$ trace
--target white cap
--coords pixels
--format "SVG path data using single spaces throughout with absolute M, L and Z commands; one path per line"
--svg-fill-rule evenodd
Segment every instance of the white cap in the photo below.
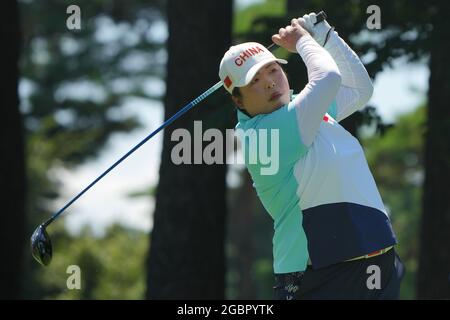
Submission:
M 225 54 L 220 64 L 219 75 L 222 82 L 226 90 L 231 94 L 235 87 L 240 87 L 248 85 L 252 79 L 262 66 L 275 61 L 283 64 L 287 64 L 287 61 L 283 59 L 277 59 L 267 48 L 260 44 L 255 42 L 247 42 L 229 48 L 229 49 Z

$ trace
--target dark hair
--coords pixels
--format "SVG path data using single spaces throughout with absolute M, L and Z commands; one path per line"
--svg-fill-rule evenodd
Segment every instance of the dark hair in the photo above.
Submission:
M 232 96 L 239 98 L 242 98 L 242 94 L 240 89 L 239 87 L 235 87 L 232 92 Z
M 238 98 L 242 98 L 242 93 L 239 87 L 235 87 L 232 91 L 232 96 Z M 243 108 L 238 107 L 233 100 L 233 103 L 236 109 L 242 112 L 248 116 L 251 117 L 253 117 Z

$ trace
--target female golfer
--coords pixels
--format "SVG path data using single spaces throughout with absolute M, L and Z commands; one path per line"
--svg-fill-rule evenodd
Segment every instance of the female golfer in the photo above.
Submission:
M 363 107 L 372 95 L 373 86 L 365 68 L 355 53 L 326 21 L 314 25 L 317 16 L 313 13 L 291 21 L 292 22 L 272 37 L 273 42 L 289 51 L 300 55 L 307 68 L 309 83 L 296 95 L 292 95 L 286 75 L 280 65 L 288 62 L 277 58 L 261 44 L 252 42 L 230 47 L 221 61 L 219 73 L 224 86 L 238 108 L 238 129 L 246 163 L 259 198 L 274 221 L 273 252 L 275 280 L 275 297 L 281 299 L 398 299 L 402 265 L 393 248 L 397 242 L 381 198 L 365 158 L 364 151 L 357 140 L 338 123 Z M 268 163 L 261 158 L 262 139 L 272 156 L 278 156 L 277 170 L 264 170 Z

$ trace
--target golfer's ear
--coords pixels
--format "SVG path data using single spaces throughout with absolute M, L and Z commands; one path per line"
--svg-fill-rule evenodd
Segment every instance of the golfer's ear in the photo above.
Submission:
M 241 97 L 231 96 L 234 103 L 239 109 L 242 109 L 243 107 L 242 99 Z

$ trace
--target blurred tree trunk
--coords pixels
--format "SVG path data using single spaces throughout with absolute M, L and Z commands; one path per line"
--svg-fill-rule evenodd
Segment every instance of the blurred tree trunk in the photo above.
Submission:
M 19 108 L 18 85 L 18 64 L 20 48 L 20 39 L 18 9 L 16 1 L 8 1 L 3 4 L 3 12 L 1 20 L 1 41 L 3 48 L 0 52 L 0 57 L 2 76 L 0 95 L 2 111 L 2 124 L 0 128 L 0 146 L 2 153 L 0 160 L 0 195 L 1 199 L 0 222 L 0 250 L 2 257 L 0 276 L 0 299 L 16 299 L 20 297 L 20 285 L 22 273 L 22 261 L 24 241 L 25 213 L 24 205 L 25 195 L 25 175 L 24 152 L 23 131 L 21 114 Z
M 247 170 L 241 173 L 242 184 L 238 189 L 234 200 L 230 205 L 231 211 L 229 217 L 229 241 L 235 253 L 233 256 L 234 264 L 238 277 L 236 281 L 236 294 L 235 299 L 257 299 L 256 286 L 255 279 L 252 273 L 254 266 L 256 255 L 256 245 L 254 241 L 255 213 L 259 201 L 256 195 L 251 177 Z
M 430 58 L 430 72 L 428 98 L 428 118 L 425 145 L 425 175 L 423 199 L 423 210 L 422 215 L 417 294 L 419 299 L 450 299 L 450 188 L 449 184 L 450 178 L 450 141 L 449 137 L 450 121 L 450 109 L 448 103 L 450 99 L 450 70 L 448 60 L 448 51 L 446 45 L 450 40 L 450 32 L 447 21 L 444 15 L 437 15 L 430 41 L 431 45 Z
M 225 295 L 225 261 L 224 246 L 226 203 L 226 165 L 185 164 L 175 165 L 171 159 L 171 150 L 179 141 L 171 141 L 171 134 L 177 128 L 187 128 L 192 134 L 194 120 L 202 120 L 203 132 L 208 128 L 224 129 L 230 126 L 232 108 L 221 106 L 217 100 L 225 94 L 220 90 L 177 120 L 164 131 L 163 147 L 159 183 L 156 196 L 156 206 L 154 216 L 154 226 L 151 236 L 150 250 L 148 262 L 147 299 L 223 299 Z M 165 119 L 169 118 L 184 105 L 217 82 L 220 59 L 231 44 L 232 1 L 215 1 L 201 0 L 193 2 L 178 0 L 169 0 L 167 9 L 169 26 L 167 78 L 167 89 L 165 101 Z

